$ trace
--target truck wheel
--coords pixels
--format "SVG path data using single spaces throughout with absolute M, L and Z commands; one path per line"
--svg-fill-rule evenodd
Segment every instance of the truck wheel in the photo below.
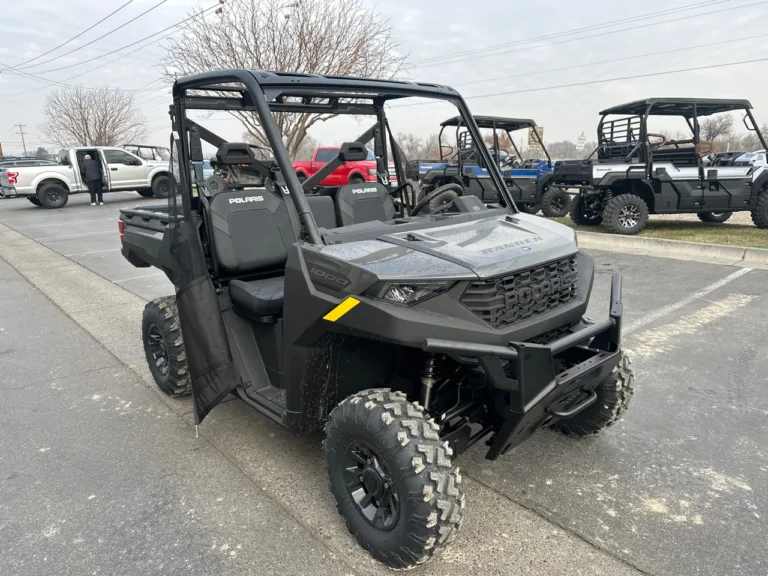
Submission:
M 648 208 L 644 200 L 635 194 L 625 193 L 612 198 L 607 204 L 603 212 L 603 225 L 609 232 L 618 234 L 629 235 L 639 234 L 647 224 L 649 214 Z
M 141 189 L 136 192 L 141 196 L 146 198 L 154 196 L 154 192 L 150 189 Z
M 365 181 L 364 177 L 358 174 L 353 174 L 349 179 L 349 184 L 361 184 L 365 182 Z
M 570 218 L 576 225 L 591 226 L 596 226 L 602 223 L 603 219 L 602 211 L 591 210 L 587 209 L 585 205 L 584 198 L 579 194 L 572 200 L 570 211 Z
M 571 202 L 570 195 L 563 189 L 547 187 L 542 194 L 541 203 L 541 207 L 543 215 L 549 217 L 563 217 L 568 214 Z
M 361 391 L 342 401 L 332 412 L 325 428 L 325 465 L 338 510 L 345 520 L 348 529 L 375 559 L 394 569 L 407 569 L 427 561 L 440 549 L 452 541 L 461 524 L 464 506 L 464 495 L 459 489 L 461 478 L 458 468 L 451 464 L 452 449 L 439 438 L 439 428 L 418 404 L 408 402 L 405 394 L 385 389 Z
M 698 218 L 703 222 L 710 223 L 722 223 L 727 221 L 732 216 L 733 212 L 702 212 L 697 214 Z
M 552 428 L 568 436 L 575 437 L 583 437 L 595 435 L 617 422 L 627 409 L 632 399 L 635 389 L 635 377 L 628 354 L 623 353 L 619 363 L 608 377 L 601 382 L 594 390 L 597 394 L 597 399 L 593 404 L 577 414 L 569 418 L 560 420 L 553 424 Z
M 41 204 L 40 200 L 36 197 L 27 197 L 28 201 L 34 205 L 39 207 Z
M 170 196 L 173 186 L 173 181 L 171 177 L 167 175 L 159 175 L 154 178 L 152 182 L 152 191 L 154 195 L 159 198 L 167 198 Z
M 206 180 L 205 184 L 208 194 L 213 195 L 229 190 L 229 185 L 227 181 L 221 176 L 217 175 L 213 175 Z
M 68 203 L 69 191 L 62 185 L 55 182 L 51 182 L 42 185 L 38 190 L 37 197 L 43 207 L 51 209 L 56 209 L 64 207 Z
M 752 209 L 751 214 L 753 222 L 758 228 L 768 228 L 768 188 L 765 188 L 759 195 L 754 208 Z
M 541 203 L 516 203 L 521 212 L 534 215 L 541 209 Z
M 166 394 L 170 396 L 181 396 L 191 392 L 191 383 L 188 370 L 184 344 L 179 321 L 175 295 L 156 299 L 149 302 L 145 307 L 142 320 L 142 337 L 146 356 L 150 371 L 159 388 Z

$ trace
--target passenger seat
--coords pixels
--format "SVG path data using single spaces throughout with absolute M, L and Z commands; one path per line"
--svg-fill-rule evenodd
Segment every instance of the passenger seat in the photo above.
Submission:
M 336 197 L 336 205 L 338 221 L 341 226 L 347 226 L 367 222 L 392 220 L 396 213 L 396 208 L 388 189 L 383 185 L 377 182 L 367 182 L 342 186 L 339 190 Z

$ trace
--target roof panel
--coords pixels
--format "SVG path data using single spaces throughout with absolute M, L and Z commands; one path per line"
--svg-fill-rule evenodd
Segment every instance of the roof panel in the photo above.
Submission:
M 696 104 L 698 116 L 705 116 L 718 113 L 752 108 L 751 103 L 745 99 L 718 99 L 696 98 L 649 98 L 647 99 L 634 101 L 607 109 L 600 112 L 601 115 L 617 114 L 636 115 L 643 115 L 650 105 L 652 106 L 650 115 L 665 115 L 690 117 L 693 113 L 693 105 Z

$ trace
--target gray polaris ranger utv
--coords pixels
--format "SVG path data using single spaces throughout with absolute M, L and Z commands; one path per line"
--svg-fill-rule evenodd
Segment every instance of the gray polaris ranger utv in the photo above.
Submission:
M 351 533 L 378 560 L 397 569 L 424 563 L 454 538 L 462 520 L 465 503 L 456 456 L 485 439 L 488 459 L 494 460 L 547 426 L 571 436 L 589 436 L 614 423 L 624 413 L 633 391 L 633 374 L 621 348 L 621 279 L 613 276 L 609 316 L 593 323 L 583 321 L 595 273 L 592 259 L 580 251 L 570 228 L 517 211 L 488 148 L 477 145 L 501 202 L 489 205 L 456 189 L 440 187 L 421 197 L 405 179 L 402 159 L 389 127 L 388 104 L 411 96 L 453 103 L 476 142 L 483 142 L 464 100 L 451 88 L 427 84 L 241 70 L 226 70 L 182 78 L 174 82 L 172 114 L 178 194 L 167 205 L 122 211 L 120 223 L 124 256 L 136 266 L 159 266 L 176 285 L 176 295 L 149 302 L 143 316 L 143 340 L 150 368 L 160 388 L 170 395 L 193 394 L 198 423 L 230 393 L 299 435 L 325 427 L 325 461 L 334 497 Z M 342 144 L 337 157 L 302 185 L 298 180 L 273 115 L 282 113 L 369 116 L 375 123 L 359 139 Z M 188 117 L 189 110 L 242 111 L 256 114 L 271 144 L 274 161 L 257 160 L 248 144 L 226 142 Z M 216 147 L 219 164 L 251 165 L 270 185 L 209 195 L 201 171 L 202 140 Z M 378 165 L 378 181 L 347 185 L 326 196 L 307 193 L 340 163 L 365 159 L 370 139 Z M 394 188 L 389 182 L 389 149 L 401 184 Z

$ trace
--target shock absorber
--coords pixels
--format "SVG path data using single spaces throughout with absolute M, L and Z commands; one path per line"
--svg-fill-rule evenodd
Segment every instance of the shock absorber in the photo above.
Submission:
M 422 388 L 421 386 L 420 402 L 425 410 L 429 409 L 431 401 L 432 390 L 437 380 L 438 372 L 436 359 L 433 354 L 427 354 L 422 369 L 421 376 Z

